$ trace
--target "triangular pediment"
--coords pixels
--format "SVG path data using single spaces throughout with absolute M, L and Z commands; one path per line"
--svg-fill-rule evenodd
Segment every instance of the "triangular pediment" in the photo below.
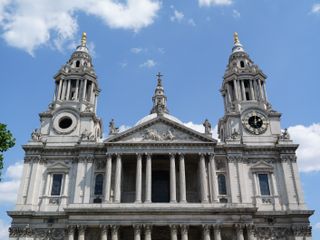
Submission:
M 251 171 L 257 172 L 258 171 L 267 171 L 269 172 L 274 170 L 274 167 L 266 162 L 261 160 L 261 161 L 258 162 L 251 166 Z
M 142 123 L 125 131 L 112 136 L 106 139 L 105 142 L 123 142 L 127 143 L 134 142 L 148 142 L 152 143 L 157 142 L 211 142 L 216 142 L 216 140 L 209 136 L 198 132 L 182 124 L 172 120 L 163 116 L 157 116 L 157 117 L 148 121 Z
M 69 171 L 69 166 L 64 163 L 58 162 L 56 163 L 54 163 L 48 166 L 47 169 L 48 172 L 65 172 Z

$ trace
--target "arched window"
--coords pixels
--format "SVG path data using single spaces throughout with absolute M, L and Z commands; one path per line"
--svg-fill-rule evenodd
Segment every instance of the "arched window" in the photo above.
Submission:
M 80 65 L 80 61 L 76 61 L 76 67 L 79 67 Z
M 243 68 L 244 68 L 245 64 L 244 66 L 244 61 L 240 61 L 240 67 Z
M 219 195 L 225 195 L 227 194 L 226 183 L 226 179 L 224 174 L 219 174 L 218 177 L 218 187 Z
M 103 191 L 103 174 L 97 174 L 95 179 L 95 183 L 94 194 L 97 195 L 102 195 Z

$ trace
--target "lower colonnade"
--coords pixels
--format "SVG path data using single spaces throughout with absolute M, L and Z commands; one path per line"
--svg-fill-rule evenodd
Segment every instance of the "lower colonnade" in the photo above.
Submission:
M 127 240 L 131 239 L 136 240 L 177 240 L 222 240 L 230 237 L 230 239 L 235 239 L 234 236 L 236 236 L 236 240 L 255 240 L 255 238 L 252 225 L 235 224 L 234 226 L 227 227 L 225 228 L 220 225 L 214 224 L 204 224 L 200 226 L 198 225 L 187 225 L 183 224 L 179 225 L 156 226 L 141 224 L 138 224 L 129 226 L 113 225 L 100 225 L 99 227 L 93 228 L 91 226 L 81 225 L 69 225 L 67 229 L 67 240 L 91 240 L 95 239 L 104 240 Z M 160 231 L 160 229 L 168 228 L 168 231 Z M 94 235 L 90 234 L 91 229 L 94 229 Z M 223 232 L 227 229 L 227 233 Z M 124 231 L 129 229 L 131 231 Z

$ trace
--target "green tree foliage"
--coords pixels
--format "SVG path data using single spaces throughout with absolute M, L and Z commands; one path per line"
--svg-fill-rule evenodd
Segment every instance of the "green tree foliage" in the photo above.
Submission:
M 0 123 L 0 182 L 1 180 L 1 171 L 3 168 L 3 152 L 7 151 L 7 150 L 15 145 L 15 140 L 13 137 L 13 136 L 9 130 L 7 130 L 7 126 L 4 124 Z

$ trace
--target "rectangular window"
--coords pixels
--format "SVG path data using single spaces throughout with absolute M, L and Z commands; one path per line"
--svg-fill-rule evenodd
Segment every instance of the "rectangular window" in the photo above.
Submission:
M 61 190 L 62 184 L 63 174 L 53 174 L 51 193 L 51 196 L 59 196 L 61 194 Z
M 260 191 L 262 196 L 270 196 L 270 190 L 269 185 L 268 174 L 258 174 L 259 183 L 260 187 Z

